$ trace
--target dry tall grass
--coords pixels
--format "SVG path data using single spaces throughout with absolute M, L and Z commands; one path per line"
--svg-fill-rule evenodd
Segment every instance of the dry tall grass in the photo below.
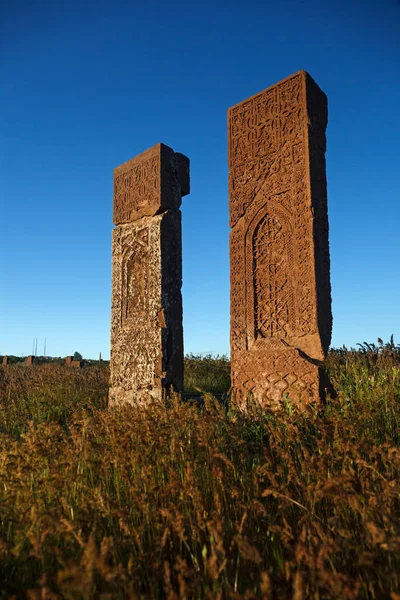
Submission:
M 27 368 L 13 365 L 0 370 L 0 598 L 56 599 L 169 598 L 355 599 L 360 597 L 399 600 L 400 558 L 400 465 L 399 436 L 400 372 L 397 352 L 377 353 L 375 357 L 347 352 L 329 357 L 329 368 L 339 396 L 329 401 L 322 415 L 311 409 L 301 415 L 289 403 L 274 415 L 241 415 L 208 397 L 202 407 L 172 399 L 167 406 L 140 412 L 127 408 L 117 411 L 106 410 L 108 369 L 89 368 L 80 371 L 49 365 Z

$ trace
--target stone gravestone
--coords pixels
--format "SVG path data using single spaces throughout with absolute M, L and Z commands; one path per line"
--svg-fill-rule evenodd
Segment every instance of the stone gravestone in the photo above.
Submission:
M 83 368 L 84 364 L 84 361 L 82 360 L 72 360 L 70 364 L 70 367 L 79 368 Z
M 286 396 L 301 403 L 320 400 L 324 384 L 319 362 L 324 359 L 330 343 L 332 327 L 325 154 L 327 115 L 327 99 L 310 75 L 301 71 L 228 110 L 229 149 L 230 264 L 231 268 L 231 355 L 232 385 L 237 402 L 244 407 L 247 398 L 252 397 L 263 406 L 278 402 Z
M 153 147 L 115 169 L 114 174 L 114 210 L 113 219 L 115 226 L 112 238 L 112 305 L 111 328 L 111 378 L 110 403 L 142 405 L 162 398 L 164 390 L 172 388 L 178 391 L 183 391 L 183 340 L 181 287 L 182 283 L 181 216 L 181 197 L 189 193 L 189 159 L 161 143 Z

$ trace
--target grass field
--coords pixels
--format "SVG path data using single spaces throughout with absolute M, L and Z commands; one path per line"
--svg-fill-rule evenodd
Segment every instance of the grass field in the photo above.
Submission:
M 327 368 L 338 393 L 320 413 L 312 408 L 301 414 L 288 402 L 273 414 L 262 415 L 255 409 L 245 416 L 205 394 L 204 406 L 171 398 L 167 406 L 140 411 L 131 409 L 107 410 L 108 368 L 68 369 L 58 365 L 0 367 L 0 597 L 31 600 L 140 598 L 327 599 L 400 599 L 400 352 L 393 344 L 362 347 L 360 352 L 335 351 L 327 358 Z M 225 359 L 187 357 L 185 364 L 186 389 L 224 393 L 229 386 L 229 362 Z

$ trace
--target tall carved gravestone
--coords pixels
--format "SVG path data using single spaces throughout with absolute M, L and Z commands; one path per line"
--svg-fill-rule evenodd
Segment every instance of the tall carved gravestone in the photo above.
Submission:
M 183 387 L 183 342 L 181 286 L 182 279 L 181 224 L 181 197 L 189 193 L 189 160 L 183 155 L 162 144 L 158 144 L 114 170 L 114 210 L 113 219 L 115 226 L 112 238 L 112 305 L 111 328 L 111 379 L 110 402 L 141 405 L 155 399 L 161 399 L 163 390 L 171 386 L 179 392 Z
M 327 99 L 310 75 L 301 71 L 228 110 L 229 144 L 229 179 L 231 294 L 231 352 L 232 384 L 237 402 L 243 406 L 250 395 L 263 406 L 280 400 L 286 396 L 302 403 L 320 400 L 323 386 L 323 374 L 317 363 L 324 359 L 330 343 L 332 326 L 325 157 L 327 114 Z

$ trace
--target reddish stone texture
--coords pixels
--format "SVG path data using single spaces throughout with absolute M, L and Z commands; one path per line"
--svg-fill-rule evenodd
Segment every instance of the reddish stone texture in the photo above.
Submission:
M 83 368 L 84 364 L 84 361 L 78 360 L 72 360 L 70 364 L 71 367 L 78 368 Z
M 8 356 L 3 356 L 2 363 L 4 366 L 8 364 Z
M 172 149 L 161 143 L 156 145 L 118 167 L 114 171 L 114 200 L 113 221 L 115 225 L 133 222 L 142 217 L 155 215 L 169 209 L 176 210 L 180 208 L 182 196 L 189 194 L 189 159 L 182 154 L 174 153 Z
M 182 196 L 189 194 L 189 160 L 183 155 L 162 144 L 157 145 L 115 169 L 114 198 L 114 223 L 118 226 L 113 230 L 112 253 L 112 306 L 111 329 L 111 378 L 110 403 L 128 403 L 139 405 L 162 398 L 163 391 L 171 387 L 180 392 L 183 388 L 183 340 L 181 287 L 182 281 L 181 226 L 181 213 L 179 209 Z
M 68 367 L 70 367 L 72 362 L 73 358 L 72 356 L 67 356 L 65 359 L 65 365 Z
M 32 355 L 28 355 L 26 361 L 26 365 L 30 366 L 34 364 L 34 359 L 36 358 Z
M 250 396 L 262 405 L 274 403 L 287 396 L 301 403 L 320 400 L 323 376 L 318 364 L 324 358 L 330 343 L 332 325 L 325 160 L 327 112 L 327 98 L 310 76 L 301 71 L 230 109 L 228 113 L 229 159 L 230 254 L 231 268 L 231 350 L 232 382 L 236 400 L 243 405 Z

